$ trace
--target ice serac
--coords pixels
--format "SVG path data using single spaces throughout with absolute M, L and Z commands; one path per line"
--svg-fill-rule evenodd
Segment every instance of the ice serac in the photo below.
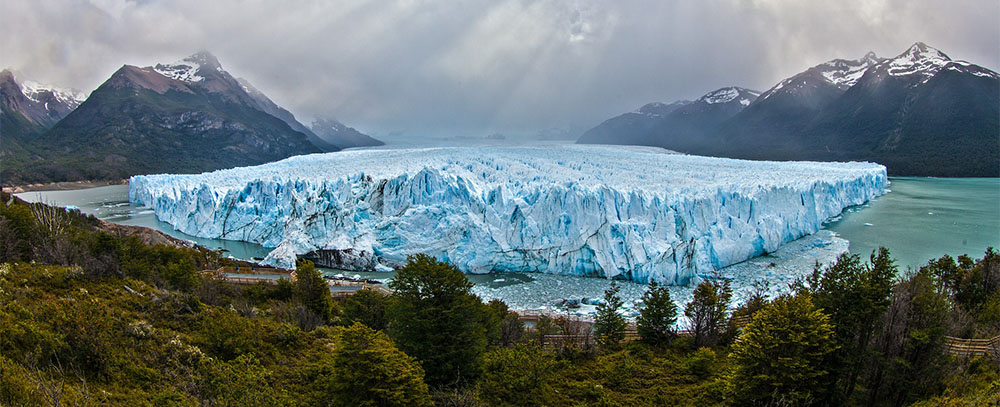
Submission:
M 884 166 L 868 163 L 757 162 L 676 154 L 657 148 L 577 145 L 513 147 L 464 147 L 350 151 L 299 156 L 268 164 L 193 175 L 138 175 L 130 180 L 130 200 L 153 208 L 158 218 L 191 235 L 256 242 L 273 249 L 266 261 L 291 267 L 297 255 L 320 249 L 347 249 L 374 254 L 379 265 L 398 266 L 411 253 L 428 253 L 471 273 L 515 271 L 625 278 L 635 281 L 683 284 L 695 276 L 775 250 L 782 244 L 818 230 L 825 219 L 884 193 L 887 181 Z

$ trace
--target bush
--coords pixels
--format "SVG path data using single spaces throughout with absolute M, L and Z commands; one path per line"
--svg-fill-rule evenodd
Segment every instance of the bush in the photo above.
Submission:
M 423 381 L 424 372 L 416 361 L 396 348 L 385 334 L 356 322 L 351 327 L 341 328 L 333 350 L 332 365 L 332 373 L 326 381 L 326 404 L 347 406 L 431 406 L 427 385 Z
M 547 405 L 546 398 L 551 392 L 550 383 L 554 370 L 555 360 L 551 353 L 536 347 L 521 344 L 512 347 L 497 349 L 488 353 L 484 359 L 484 373 L 478 383 L 478 391 L 482 400 L 496 406 L 526 406 Z

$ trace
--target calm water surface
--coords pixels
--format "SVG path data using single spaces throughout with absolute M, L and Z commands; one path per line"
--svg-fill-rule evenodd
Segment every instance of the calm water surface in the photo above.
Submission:
M 891 178 L 890 192 L 861 207 L 851 208 L 824 226 L 850 242 L 850 251 L 866 259 L 879 246 L 887 246 L 901 268 L 922 266 L 932 259 L 947 254 L 953 256 L 968 254 L 975 258 L 980 258 L 988 247 L 1000 248 L 1000 178 Z

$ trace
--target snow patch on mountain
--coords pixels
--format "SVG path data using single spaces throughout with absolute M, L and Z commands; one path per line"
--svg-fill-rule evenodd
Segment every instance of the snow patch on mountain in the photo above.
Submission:
M 868 69 L 882 61 L 873 52 L 869 52 L 865 56 L 858 60 L 853 60 L 837 59 L 824 63 L 817 67 L 820 71 L 821 75 L 830 83 L 840 86 L 845 89 L 856 84 Z
M 669 104 L 658 102 L 649 103 L 630 113 L 635 114 L 642 115 L 655 118 L 665 116 L 678 108 L 691 103 L 689 100 L 681 100 Z
M 202 67 L 201 62 L 196 60 L 195 56 L 191 56 L 171 64 L 158 64 L 152 68 L 163 76 L 188 83 L 196 83 L 205 79 L 197 74 Z M 221 67 L 216 68 L 221 72 Z
M 656 148 L 583 145 L 546 146 L 542 147 L 467 147 L 361 150 L 300 156 L 264 165 L 201 174 L 134 176 L 130 181 L 130 200 L 151 207 L 159 219 L 190 235 L 255 242 L 274 249 L 265 261 L 282 266 L 294 266 L 295 255 L 319 249 L 352 249 L 374 254 L 380 264 L 398 267 L 410 253 L 428 253 L 471 273 L 514 271 L 626 278 L 633 281 L 684 284 L 696 276 L 778 249 L 783 244 L 818 230 L 825 219 L 884 193 L 887 182 L 885 166 L 864 163 L 762 162 L 672 154 Z
M 752 101 L 752 99 L 759 95 L 759 92 L 736 87 L 727 87 L 709 93 L 701 97 L 699 100 L 700 101 L 710 104 L 726 103 L 741 98 L 739 103 L 747 105 Z
M 873 52 L 869 52 L 863 57 L 857 60 L 835 59 L 812 67 L 805 71 L 784 80 L 762 94 L 759 99 L 763 101 L 785 89 L 785 92 L 795 92 L 810 85 L 811 81 L 820 80 L 834 85 L 843 90 L 855 85 L 864 75 L 867 70 L 885 60 L 878 57 Z
M 945 70 L 951 70 L 970 74 L 977 76 L 991 78 L 1000 78 L 997 72 L 988 69 L 965 61 L 958 60 L 954 60 L 944 67 Z

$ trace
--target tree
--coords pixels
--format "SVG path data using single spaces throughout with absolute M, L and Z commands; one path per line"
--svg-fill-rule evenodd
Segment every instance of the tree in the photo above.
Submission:
M 325 320 L 330 321 L 333 314 L 333 301 L 329 286 L 311 261 L 300 261 L 295 272 L 296 280 L 296 295 L 300 302 Z
M 341 307 L 340 323 L 345 326 L 353 325 L 355 322 L 359 322 L 375 330 L 386 330 L 388 323 L 388 318 L 387 314 L 391 299 L 387 296 L 371 290 L 361 290 L 348 297 L 342 302 Z
M 1000 298 L 1000 254 L 991 247 L 987 249 L 984 257 L 975 262 L 967 256 L 959 256 L 957 264 L 952 257 L 946 255 L 930 262 L 923 268 L 936 277 L 946 291 L 963 310 L 974 314 L 978 313 L 989 304 L 997 302 Z M 1000 316 L 992 315 L 987 315 L 987 319 L 992 319 Z
M 643 305 L 636 320 L 637 331 L 643 341 L 652 344 L 668 344 L 676 335 L 675 325 L 677 318 L 677 307 L 672 300 L 668 288 L 652 282 L 642 298 Z
M 423 382 L 424 372 L 416 360 L 397 349 L 383 332 L 376 331 L 356 321 L 351 327 L 340 328 L 333 351 L 332 360 L 332 373 L 326 380 L 326 393 L 329 405 L 350 406 L 430 406 L 431 402 L 427 385 Z
M 695 336 L 695 346 L 712 346 L 717 343 L 720 333 L 725 326 L 728 306 L 731 296 L 731 289 L 728 281 L 720 282 L 716 280 L 704 280 L 695 288 L 692 300 L 685 307 L 684 314 L 690 320 Z
M 867 405 L 878 405 L 902 406 L 913 402 L 921 396 L 933 393 L 941 383 L 942 377 L 940 372 L 946 359 L 944 348 L 948 314 L 948 298 L 942 293 L 934 276 L 925 268 L 894 286 L 891 304 L 879 322 L 880 330 L 876 346 L 881 355 L 867 370 L 869 374 L 867 382 Z
M 874 350 L 870 348 L 870 343 L 877 330 L 880 318 L 889 305 L 897 269 L 887 249 L 883 247 L 872 253 L 869 264 L 862 264 L 858 256 L 845 254 L 840 257 L 837 262 L 823 272 L 813 293 L 813 303 L 830 316 L 839 349 L 832 355 L 832 361 L 827 364 L 838 380 L 841 399 L 848 399 L 852 397 L 859 376 L 874 355 Z
M 603 347 L 607 347 L 616 346 L 625 338 L 626 320 L 618 313 L 623 303 L 622 299 L 617 295 L 621 288 L 613 281 L 611 285 L 604 293 L 604 300 L 597 307 L 597 312 L 594 323 L 594 336 L 599 345 Z
M 524 325 L 517 313 L 510 311 L 506 303 L 498 299 L 493 299 L 487 303 L 489 310 L 489 317 L 486 322 L 487 324 L 488 338 L 491 346 L 495 346 L 508 347 L 521 340 L 524 334 Z
M 553 354 L 542 349 L 524 344 L 520 344 L 507 348 L 496 349 L 485 356 L 484 373 L 478 382 L 478 391 L 482 400 L 492 405 L 499 406 L 528 406 L 545 405 L 545 398 L 551 391 L 549 382 L 554 370 L 555 360 Z
M 816 308 L 808 295 L 785 295 L 777 298 L 758 313 L 744 329 L 743 335 L 733 345 L 731 356 L 734 367 L 728 379 L 732 397 L 736 405 L 806 405 L 813 404 L 822 399 L 825 388 L 822 384 L 828 373 L 824 368 L 824 362 L 835 347 L 832 327 L 829 322 L 829 317 Z
M 445 262 L 438 262 L 435 258 L 421 254 L 409 257 L 407 264 L 399 270 L 389 287 L 395 290 L 393 303 L 390 308 L 389 333 L 400 349 L 421 361 L 426 373 L 426 382 L 432 386 L 459 384 L 475 379 L 481 371 L 482 356 L 486 349 L 487 337 L 483 313 L 487 309 L 478 298 L 471 293 L 472 284 L 460 270 Z

